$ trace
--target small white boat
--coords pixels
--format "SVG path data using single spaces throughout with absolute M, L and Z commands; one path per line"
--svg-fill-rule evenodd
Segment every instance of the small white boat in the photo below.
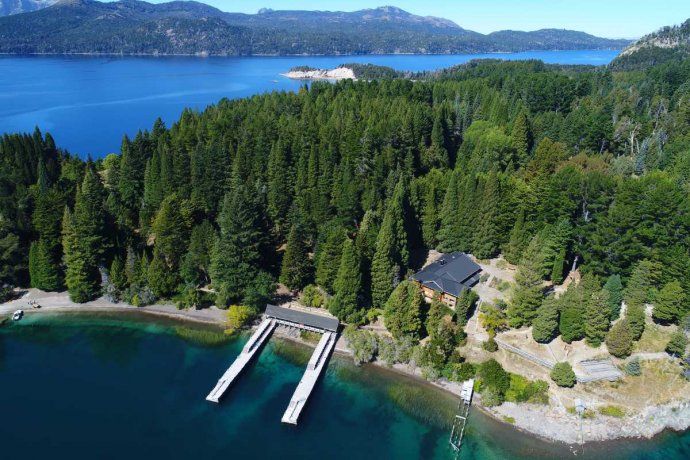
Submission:
M 15 311 L 12 316 L 13 321 L 18 321 L 22 319 L 24 314 L 23 310 L 20 309 Z

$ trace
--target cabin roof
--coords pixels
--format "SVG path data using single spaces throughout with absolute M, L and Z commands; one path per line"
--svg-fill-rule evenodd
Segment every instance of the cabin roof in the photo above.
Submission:
M 339 326 L 339 322 L 337 318 L 314 314 L 309 313 L 298 310 L 286 308 L 268 304 L 265 311 L 266 315 L 272 317 L 300 325 L 304 325 L 333 332 L 337 332 Z
M 457 297 L 465 290 L 469 289 L 477 283 L 479 279 L 478 275 L 482 268 L 470 258 L 467 254 L 460 252 L 445 254 L 436 261 L 430 264 L 411 277 L 414 280 L 429 288 L 439 292 L 443 292 Z

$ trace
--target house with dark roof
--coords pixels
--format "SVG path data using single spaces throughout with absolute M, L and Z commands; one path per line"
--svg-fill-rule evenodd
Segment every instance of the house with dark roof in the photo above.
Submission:
M 437 299 L 454 309 L 458 298 L 464 291 L 469 289 L 478 283 L 481 271 L 481 267 L 466 254 L 461 252 L 446 254 L 427 266 L 411 277 L 420 287 L 427 302 Z

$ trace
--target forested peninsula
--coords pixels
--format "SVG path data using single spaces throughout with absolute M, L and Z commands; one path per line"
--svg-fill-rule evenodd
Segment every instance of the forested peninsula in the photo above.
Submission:
M 49 134 L 4 134 L 0 143 L 0 280 L 7 298 L 15 287 L 32 287 L 47 291 L 67 291 L 74 302 L 83 303 L 101 296 L 139 306 L 170 299 L 183 309 L 214 304 L 231 312 L 234 321 L 247 321 L 274 298 L 277 283 L 298 294 L 305 305 L 324 308 L 349 325 L 345 334 L 361 363 L 378 358 L 392 364 L 414 362 L 427 378 L 460 381 L 477 374 L 484 405 L 499 406 L 505 401 L 546 404 L 549 385 L 568 388 L 576 384 L 576 375 L 565 361 L 554 368 L 549 383 L 506 372 L 494 358 L 477 365 L 462 351 L 468 340 L 465 324 L 472 315 L 487 335 L 480 356 L 490 358 L 497 349 L 496 339 L 517 331 L 533 344 L 557 342 L 611 355 L 629 376 L 655 376 L 636 356 L 652 343 L 667 354 L 678 378 L 690 327 L 690 87 L 690 60 L 673 60 L 632 72 L 608 68 L 548 66 L 540 62 L 477 61 L 415 80 L 397 78 L 315 83 L 294 93 L 277 92 L 236 100 L 223 100 L 200 113 L 188 110 L 169 128 L 158 119 L 150 130 L 122 140 L 121 152 L 96 161 L 79 159 L 60 149 Z M 452 309 L 440 302 L 425 303 L 417 286 L 408 278 L 422 267 L 430 251 L 469 253 L 486 268 L 513 266 L 515 280 L 505 285 L 483 278 L 481 282 L 509 295 L 479 304 L 475 291 L 466 291 Z M 391 334 L 382 337 L 356 326 L 379 323 Z

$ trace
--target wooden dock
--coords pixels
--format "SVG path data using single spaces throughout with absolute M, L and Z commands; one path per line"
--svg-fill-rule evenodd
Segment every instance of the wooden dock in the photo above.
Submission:
M 471 379 L 462 383 L 458 412 L 453 421 L 449 442 L 456 455 L 454 456 L 457 460 L 461 448 L 472 399 L 474 388 L 474 379 Z
M 276 327 L 276 320 L 272 318 L 266 318 L 260 325 L 243 348 L 241 352 L 235 360 L 218 381 L 216 385 L 206 398 L 207 401 L 218 403 L 220 399 L 234 381 L 246 366 L 252 359 Z
M 335 346 L 337 335 L 335 332 L 325 332 L 319 342 L 311 357 L 304 373 L 281 420 L 284 423 L 296 425 L 299 417 L 322 371 L 325 367 L 331 352 Z

